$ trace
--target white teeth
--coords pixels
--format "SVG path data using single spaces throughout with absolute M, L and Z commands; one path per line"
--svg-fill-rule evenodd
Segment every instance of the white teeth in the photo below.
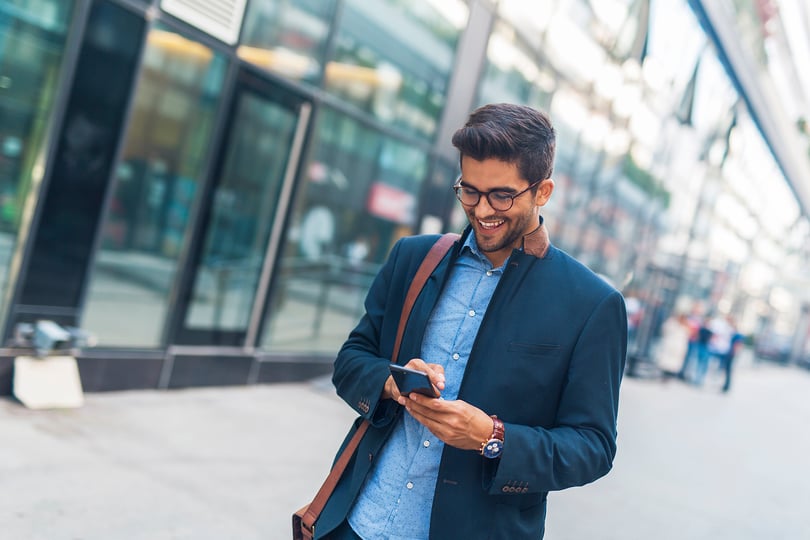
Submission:
M 496 228 L 501 225 L 504 221 L 502 220 L 495 222 L 484 222 L 479 220 L 479 224 L 482 228 L 487 229 L 492 229 Z

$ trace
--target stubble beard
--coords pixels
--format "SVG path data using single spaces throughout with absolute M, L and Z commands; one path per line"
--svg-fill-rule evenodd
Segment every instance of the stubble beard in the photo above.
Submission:
M 504 235 L 499 238 L 491 238 L 483 236 L 479 232 L 481 227 L 478 218 L 472 213 L 468 213 L 468 219 L 474 224 L 473 229 L 479 250 L 484 253 L 494 253 L 508 248 L 512 249 L 519 246 L 519 242 L 522 238 L 528 229 L 528 221 L 534 216 L 521 216 L 520 219 L 516 220 L 502 216 L 492 216 L 482 222 L 494 218 L 503 220 Z

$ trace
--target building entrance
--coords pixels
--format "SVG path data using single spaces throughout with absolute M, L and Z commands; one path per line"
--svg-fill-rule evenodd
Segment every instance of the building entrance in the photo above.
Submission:
M 190 275 L 181 289 L 169 342 L 178 345 L 226 346 L 253 349 L 266 309 L 270 280 L 275 263 L 311 111 L 311 103 L 246 68 L 239 75 L 233 97 L 226 132 L 213 169 L 213 180 L 201 206 L 201 220 L 189 256 Z

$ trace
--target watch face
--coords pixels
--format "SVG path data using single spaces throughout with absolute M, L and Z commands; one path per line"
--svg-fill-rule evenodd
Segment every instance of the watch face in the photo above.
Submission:
M 503 448 L 503 442 L 496 439 L 491 439 L 484 447 L 482 453 L 483 456 L 487 458 L 494 458 L 498 457 L 501 453 Z

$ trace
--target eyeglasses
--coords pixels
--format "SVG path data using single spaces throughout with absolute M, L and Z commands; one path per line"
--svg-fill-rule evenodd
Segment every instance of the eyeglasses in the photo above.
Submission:
M 482 194 L 486 197 L 489 204 L 495 211 L 507 211 L 512 207 L 516 198 L 525 193 L 543 181 L 539 180 L 531 184 L 525 189 L 517 193 L 511 193 L 507 191 L 498 189 L 485 192 L 479 191 L 471 187 L 461 184 L 462 181 L 460 176 L 453 188 L 457 198 L 463 205 L 470 207 L 475 207 L 480 201 Z

